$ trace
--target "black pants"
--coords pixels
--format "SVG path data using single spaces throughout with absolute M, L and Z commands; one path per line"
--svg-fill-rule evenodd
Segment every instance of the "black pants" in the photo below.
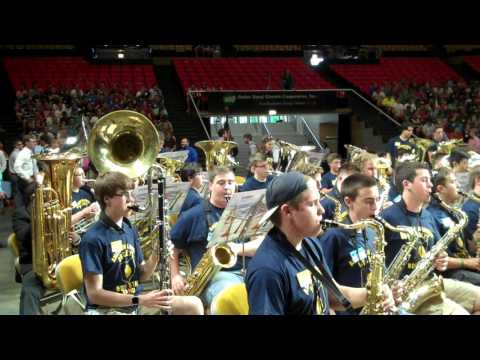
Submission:
M 452 270 L 449 270 L 444 273 L 444 277 L 453 279 L 470 283 L 477 286 L 480 286 L 480 272 L 462 269 L 456 269 Z
M 17 195 L 15 199 L 16 205 L 17 207 L 22 206 L 26 206 L 29 202 L 29 200 L 25 194 L 26 189 L 30 182 L 29 182 L 24 179 L 20 177 L 18 177 L 17 187 L 18 191 Z
M 19 311 L 20 315 L 41 315 L 41 310 L 40 301 L 44 294 L 45 289 L 42 283 L 35 274 L 32 270 L 24 274 L 22 281 L 22 286 L 20 298 L 20 307 Z

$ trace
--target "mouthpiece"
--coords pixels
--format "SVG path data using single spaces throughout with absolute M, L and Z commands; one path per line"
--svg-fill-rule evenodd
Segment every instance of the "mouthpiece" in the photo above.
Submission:
M 135 212 L 143 212 L 147 209 L 145 208 L 143 208 L 136 204 L 132 205 L 127 206 L 127 208 Z

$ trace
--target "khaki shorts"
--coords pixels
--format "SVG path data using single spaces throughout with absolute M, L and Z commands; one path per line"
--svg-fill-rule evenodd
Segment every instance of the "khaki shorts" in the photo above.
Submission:
M 420 315 L 455 315 L 470 314 L 473 312 L 476 299 L 480 297 L 480 288 L 471 284 L 451 279 L 443 279 L 444 285 L 444 295 L 430 299 L 418 308 L 415 314 Z

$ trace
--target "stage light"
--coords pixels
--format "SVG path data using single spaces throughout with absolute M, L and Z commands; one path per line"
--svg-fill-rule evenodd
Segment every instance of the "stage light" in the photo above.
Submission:
M 323 63 L 324 59 L 323 57 L 319 57 L 318 54 L 314 53 L 313 53 L 310 59 L 310 64 L 313 66 L 318 66 L 322 61 Z
M 271 116 L 276 115 L 277 114 L 276 110 L 269 110 L 268 114 Z
M 117 56 L 119 59 L 123 59 L 125 56 L 125 54 L 123 53 L 118 53 Z

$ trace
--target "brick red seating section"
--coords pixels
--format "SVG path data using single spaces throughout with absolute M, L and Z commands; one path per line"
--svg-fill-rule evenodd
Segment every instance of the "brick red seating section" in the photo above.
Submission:
M 472 68 L 476 71 L 480 73 L 480 56 L 465 56 L 464 59 L 465 63 L 466 63 Z
M 270 88 L 274 90 L 278 90 L 282 88 L 281 83 L 281 74 L 288 68 L 294 80 L 294 89 L 331 89 L 336 87 L 331 84 L 315 71 L 304 63 L 303 59 L 299 58 L 249 58 L 189 59 L 181 58 L 173 61 L 182 86 L 185 91 L 192 85 L 196 88 L 206 89 L 207 87 L 226 90 L 263 90 L 267 89 L 269 74 L 271 74 Z
M 5 66 L 15 90 L 21 89 L 22 85 L 29 89 L 35 81 L 38 87 L 45 88 L 49 86 L 72 88 L 77 85 L 83 90 L 88 89 L 93 86 L 98 87 L 102 82 L 108 88 L 114 85 L 132 90 L 137 90 L 143 87 L 151 87 L 157 84 L 152 65 L 145 65 L 117 64 L 113 65 L 97 64 L 91 64 L 81 58 L 73 57 L 50 58 L 38 57 L 36 58 L 30 57 L 20 58 L 5 58 Z
M 414 81 L 417 83 L 424 83 L 428 81 L 433 84 L 450 80 L 460 80 L 461 78 L 456 72 L 438 58 L 382 58 L 379 64 L 341 65 L 332 65 L 331 68 L 338 74 L 361 89 L 365 93 L 369 93 L 369 88 L 375 81 L 379 86 L 386 82 L 405 80 L 408 82 Z

